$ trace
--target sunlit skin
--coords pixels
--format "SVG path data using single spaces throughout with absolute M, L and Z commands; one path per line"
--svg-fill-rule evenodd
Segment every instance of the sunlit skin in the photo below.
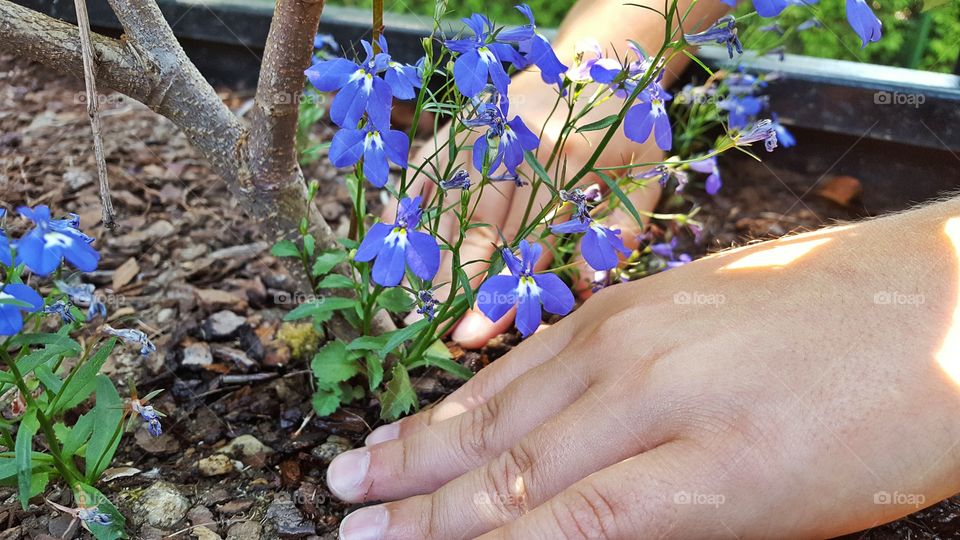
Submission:
M 558 324 L 537 333 L 436 406 L 372 434 L 367 447 L 349 452 L 332 463 L 328 479 L 335 494 L 348 501 L 394 501 L 359 510 L 344 523 L 345 538 L 585 538 L 827 537 L 861 530 L 908 514 L 960 491 L 960 382 L 957 378 L 958 269 L 960 265 L 960 200 L 845 227 L 753 245 L 719 254 L 646 279 L 603 290 Z M 363 525 L 382 527 L 373 536 L 359 536 Z M 763 253 L 768 263 L 736 266 L 738 261 L 759 261 Z M 778 250 L 789 258 L 773 259 Z
M 657 51 L 662 43 L 664 27 L 663 20 L 642 9 L 604 0 L 581 0 L 569 12 L 553 43 L 557 56 L 568 66 L 572 66 L 577 42 L 586 38 L 597 39 L 608 53 L 624 56 L 628 53 L 628 40 L 637 40 L 647 51 Z M 498 240 L 497 229 L 510 239 L 519 228 L 530 197 L 530 187 L 518 188 L 510 182 L 501 182 L 493 189 L 485 189 L 473 217 L 474 222 L 493 226 L 469 229 L 459 253 L 462 261 L 487 261 L 493 256 Z M 539 158 L 545 162 L 559 137 L 565 116 L 562 111 L 549 117 L 557 96 L 555 87 L 544 83 L 537 69 L 533 68 L 514 77 L 509 87 L 510 113 L 520 115 L 533 132 L 541 138 Z M 452 338 L 465 347 L 478 348 L 512 325 L 513 312 L 494 323 L 477 310 L 470 310 L 452 334 Z M 664 159 L 652 137 L 645 145 L 630 141 L 620 131 L 608 145 L 597 166 L 608 167 L 643 161 L 656 161 Z M 605 131 L 591 131 L 570 137 L 562 153 L 571 175 L 589 159 Z M 704 29 L 725 13 L 726 7 L 721 1 L 697 2 L 687 20 L 695 28 Z M 603 221 L 608 227 L 621 229 L 628 247 L 633 245 L 640 228 L 628 213 L 619 211 Z M 649 187 L 631 192 L 631 198 L 636 208 L 652 210 L 661 192 L 654 181 Z M 584 125 L 620 111 L 622 100 L 608 100 L 583 119 Z M 681 54 L 667 66 L 662 83 L 666 87 L 674 82 L 687 65 L 688 59 Z M 451 251 L 444 250 L 439 273 L 434 280 L 435 284 L 449 283 L 451 276 Z M 421 193 L 427 201 L 437 186 L 422 176 L 408 191 L 412 194 Z M 441 216 L 440 237 L 455 239 L 457 235 L 455 219 L 448 214 Z M 464 265 L 468 275 L 474 276 L 473 287 L 479 286 L 487 266 L 485 262 Z M 436 151 L 432 141 L 424 145 L 410 162 L 413 167 Z M 538 192 L 533 207 L 538 208 L 549 201 L 549 191 L 543 189 Z M 441 171 L 447 164 L 447 154 L 444 150 L 436 161 Z M 539 262 L 537 270 L 544 270 L 550 263 L 549 251 Z M 394 203 L 383 212 L 384 219 L 391 219 L 396 211 Z M 599 178 L 588 175 L 583 186 L 593 183 L 603 184 Z M 445 127 L 435 137 L 441 142 L 449 140 Z M 466 151 L 457 159 L 464 163 L 471 163 L 470 153 Z M 441 287 L 436 298 L 447 298 L 448 288 Z M 663 7 L 661 0 L 650 0 L 649 4 L 659 10 Z M 686 10 L 691 1 L 681 0 L 679 10 Z M 470 170 L 474 185 L 480 180 L 475 170 Z M 593 276 L 584 264 L 585 276 Z

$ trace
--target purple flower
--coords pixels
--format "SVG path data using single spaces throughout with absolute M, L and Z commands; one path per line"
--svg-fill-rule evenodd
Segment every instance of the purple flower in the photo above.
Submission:
M 765 99 L 746 95 L 733 95 L 717 104 L 718 108 L 728 111 L 728 120 L 730 129 L 738 129 L 743 127 L 748 124 L 753 117 L 761 112 L 765 105 Z
M 630 62 L 623 62 L 610 58 L 601 58 L 596 60 L 590 68 L 590 74 L 595 82 L 609 85 L 614 88 L 614 92 L 618 97 L 625 98 L 629 96 L 636 87 L 636 79 L 646 73 L 650 66 L 650 61 L 635 44 L 631 43 L 627 46 L 634 54 L 637 59 Z M 662 75 L 662 71 L 656 78 L 657 82 Z
M 537 66 L 540 70 L 542 80 L 548 84 L 556 84 L 562 89 L 564 74 L 568 68 L 558 59 L 549 42 L 542 34 L 536 32 L 536 27 L 533 13 L 530 7 L 524 3 L 516 6 L 519 11 L 528 18 L 529 24 L 517 29 L 505 30 L 498 35 L 498 39 L 510 41 L 514 35 L 521 36 L 529 34 L 528 38 L 518 37 L 519 51 L 523 53 L 526 61 Z
M 125 344 L 139 346 L 141 356 L 147 356 L 156 351 L 155 345 L 151 342 L 146 334 L 140 330 L 132 329 L 115 329 L 108 325 L 103 325 L 102 330 L 106 334 L 120 338 Z
M 159 419 L 161 415 L 150 405 L 144 405 L 139 400 L 133 399 L 131 402 L 131 410 L 140 416 L 142 420 L 146 423 L 148 432 L 154 437 L 158 437 L 162 435 L 162 426 Z
M 777 113 L 771 113 L 772 122 L 778 143 L 785 148 L 788 148 L 796 145 L 796 141 L 794 137 L 784 126 L 779 123 Z
M 691 262 L 692 258 L 685 252 L 675 256 L 675 250 L 677 243 L 677 238 L 673 237 L 669 243 L 661 243 L 649 245 L 651 252 L 664 259 L 667 268 L 674 268 Z
M 22 311 L 32 313 L 43 307 L 43 299 L 36 291 L 27 285 L 20 283 L 8 283 L 0 287 L 0 335 L 8 336 L 16 334 L 23 328 Z
M 334 37 L 330 34 L 324 34 L 318 33 L 314 39 L 314 50 L 320 50 L 327 48 L 334 52 L 339 52 L 340 48 Z
M 733 52 L 735 48 L 739 55 L 743 52 L 742 45 L 737 35 L 736 20 L 732 15 L 727 15 L 716 21 L 711 27 L 704 31 L 696 34 L 684 34 L 684 39 L 689 43 L 695 45 L 707 44 L 712 42 L 719 44 L 726 44 L 730 58 L 733 58 Z
M 593 39 L 585 39 L 577 42 L 575 49 L 574 65 L 568 69 L 566 76 L 572 81 L 581 83 L 592 82 L 591 71 L 593 67 L 602 57 L 602 50 L 598 42 Z
M 446 47 L 459 55 L 454 64 L 454 78 L 456 86 L 464 96 L 472 98 L 483 91 L 489 79 L 501 94 L 506 95 L 510 80 L 501 62 L 508 61 L 519 69 L 526 67 L 527 61 L 507 42 L 516 42 L 525 41 L 532 38 L 534 33 L 531 28 L 525 27 L 502 31 L 495 39 L 491 37 L 493 26 L 487 17 L 476 13 L 462 20 L 475 34 L 470 38 L 447 40 L 443 42 Z
M 868 43 L 877 41 L 881 38 L 882 32 L 882 23 L 875 15 L 865 0 L 846 0 L 846 13 L 849 24 L 861 39 L 863 49 Z
M 419 306 L 416 312 L 431 321 L 435 318 L 435 313 L 436 307 L 439 303 L 433 296 L 433 292 L 428 289 L 417 291 L 417 295 Z
M 665 188 L 669 180 L 672 170 L 665 165 L 660 164 L 653 168 L 644 172 L 633 176 L 633 178 L 642 179 L 657 178 L 661 188 Z
M 387 129 L 389 125 L 391 105 L 393 96 L 403 99 L 407 96 L 412 97 L 412 86 L 419 86 L 419 77 L 415 77 L 416 68 L 412 73 L 400 65 L 392 66 L 385 37 L 381 36 L 380 45 L 382 52 L 374 54 L 371 44 L 366 41 L 360 41 L 366 53 L 366 59 L 360 64 L 344 58 L 337 58 L 319 61 L 305 71 L 307 78 L 318 90 L 328 92 L 338 90 L 330 109 L 330 117 L 338 125 L 345 128 L 356 128 L 365 112 L 371 122 L 380 129 Z M 385 79 L 378 76 L 385 71 L 388 72 Z
M 422 82 L 424 58 L 421 58 L 416 65 L 409 65 L 396 62 L 391 60 L 384 75 L 385 80 L 390 86 L 394 97 L 402 100 L 413 99 L 416 95 L 416 89 L 421 87 Z
M 601 225 L 587 215 L 579 217 L 575 217 L 569 221 L 550 227 L 551 231 L 556 234 L 586 233 L 581 242 L 581 253 L 588 264 L 596 270 L 609 270 L 616 267 L 619 263 L 618 252 L 628 257 L 631 252 L 624 244 L 621 238 L 619 229 L 611 229 Z
M 559 190 L 559 197 L 561 201 L 573 204 L 576 208 L 574 214 L 574 218 L 581 219 L 585 217 L 589 217 L 589 209 L 588 204 L 595 204 L 600 201 L 601 196 L 599 188 L 592 186 L 585 191 L 579 188 L 568 191 L 564 190 Z
M 72 226 L 74 220 L 52 220 L 48 206 L 41 205 L 33 209 L 24 206 L 17 209 L 20 214 L 34 222 L 35 227 L 20 239 L 17 245 L 17 260 L 24 263 L 36 274 L 46 276 L 53 272 L 65 258 L 80 271 L 89 272 L 96 270 L 100 257 L 99 253 L 89 245 L 90 238 Z
M 106 317 L 106 306 L 94 293 L 95 289 L 94 285 L 81 283 L 72 284 L 59 280 L 54 280 L 54 283 L 59 290 L 68 296 L 73 303 L 81 306 L 85 305 L 88 307 L 87 316 L 87 321 L 91 320 L 96 316 Z
M 722 182 L 719 169 L 718 169 L 716 156 L 712 156 L 689 164 L 690 168 L 698 172 L 704 173 L 708 173 L 705 185 L 705 190 L 708 194 L 713 195 L 717 193 L 722 185 Z
M 541 306 L 548 312 L 559 315 L 565 315 L 572 310 L 574 303 L 573 294 L 560 278 L 551 273 L 534 274 L 534 267 L 541 254 L 542 246 L 521 240 L 519 260 L 508 247 L 500 250 L 510 274 L 491 276 L 478 288 L 478 308 L 491 320 L 496 321 L 502 318 L 512 307 L 517 306 L 516 319 L 515 323 L 523 338 L 531 335 L 538 327 L 542 319 Z
M 76 320 L 70 310 L 70 305 L 66 302 L 62 300 L 58 300 L 58 301 L 43 308 L 43 313 L 48 314 L 58 314 L 64 324 L 70 324 L 76 322 Z
M 525 124 L 519 116 L 514 116 L 512 120 L 506 121 L 509 109 L 509 101 L 499 96 L 494 96 L 492 101 L 482 102 L 477 106 L 476 117 L 463 123 L 469 127 L 479 127 L 486 126 L 490 129 L 475 141 L 473 147 L 473 165 L 480 172 L 491 176 L 503 163 L 511 179 L 515 179 L 517 175 L 516 169 L 523 160 L 524 152 L 535 150 L 539 145 L 539 139 Z M 488 162 L 488 168 L 484 170 L 484 163 L 490 152 L 491 141 L 496 144 L 496 148 Z
M 389 287 L 398 285 L 402 279 L 407 267 L 417 276 L 426 282 L 434 278 L 439 268 L 440 252 L 436 239 L 430 235 L 416 230 L 421 218 L 421 196 L 413 198 L 403 198 L 399 204 L 395 223 L 391 225 L 380 223 L 374 224 L 366 234 L 354 257 L 358 262 L 369 262 L 375 258 L 372 274 L 373 281 L 382 286 Z
M 734 140 L 736 145 L 741 146 L 751 144 L 754 142 L 764 141 L 766 150 L 771 153 L 776 147 L 778 143 L 776 131 L 772 121 L 768 119 L 764 119 L 759 121 L 744 129 L 735 135 Z
M 455 173 L 449 180 L 442 180 L 439 184 L 441 188 L 445 191 L 456 189 L 466 190 L 470 188 L 471 184 L 469 174 L 467 170 L 461 168 L 455 172 Z
M 651 82 L 650 86 L 642 91 L 638 99 L 638 103 L 630 108 L 624 118 L 624 133 L 628 139 L 641 143 L 646 141 L 652 132 L 654 132 L 656 144 L 662 150 L 666 151 L 672 148 L 672 130 L 670 120 L 664 105 L 672 97 L 656 82 Z
M 407 156 L 409 152 L 409 139 L 403 131 L 387 129 L 382 131 L 377 129 L 371 122 L 358 129 L 342 128 L 335 134 L 330 147 L 330 159 L 335 167 L 347 167 L 353 165 L 363 158 L 363 173 L 375 187 L 381 188 L 387 183 L 389 170 L 388 159 L 403 168 L 407 168 Z

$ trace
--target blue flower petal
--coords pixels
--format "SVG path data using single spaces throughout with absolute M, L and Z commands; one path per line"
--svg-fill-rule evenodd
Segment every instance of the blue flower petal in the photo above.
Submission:
M 501 249 L 501 254 L 506 266 L 513 276 L 518 277 L 522 273 L 523 267 L 522 261 L 508 248 Z
M 389 235 L 393 228 L 392 226 L 384 223 L 376 223 L 367 231 L 354 257 L 354 261 L 367 262 L 373 259 L 379 253 L 383 246 L 385 238 Z
M 490 321 L 499 321 L 518 301 L 516 290 L 519 282 L 517 277 L 510 275 L 498 275 L 492 276 L 482 283 L 477 292 L 477 307 Z
M 405 132 L 397 130 L 390 130 L 381 132 L 384 142 L 384 148 L 388 159 L 403 168 L 406 168 L 408 164 L 407 160 L 409 152 L 409 140 Z
M 596 82 L 604 84 L 612 84 L 616 78 L 623 70 L 623 66 L 615 60 L 610 58 L 599 58 L 590 69 L 590 77 Z
M 525 150 L 535 150 L 539 145 L 539 139 L 525 124 L 518 115 L 507 123 L 516 134 L 521 146 Z
M 372 86 L 373 94 L 366 104 L 366 108 L 371 124 L 378 130 L 385 131 L 389 129 L 392 103 L 392 95 L 390 85 L 378 77 L 372 77 Z
M 372 92 L 372 83 L 365 76 L 347 83 L 337 94 L 334 98 L 330 110 L 330 118 L 339 126 L 350 129 L 356 128 L 364 112 L 367 108 L 367 103 Z
M 551 226 L 550 229 L 554 234 L 573 234 L 586 232 L 590 226 L 590 221 L 575 218 L 565 222 Z
M 366 178 L 376 187 L 380 188 L 384 186 L 387 182 L 389 174 L 389 168 L 384 150 L 384 143 L 378 131 L 367 134 L 364 139 L 364 160 L 363 171 Z
M 528 273 L 532 273 L 536 264 L 540 258 L 542 251 L 542 246 L 538 243 L 529 243 L 525 240 L 521 240 L 520 245 L 520 258 L 522 262 L 524 272 Z
M 648 139 L 653 128 L 654 120 L 652 113 L 652 105 L 647 102 L 641 102 L 630 108 L 624 118 L 624 133 L 627 138 L 636 142 L 643 143 Z
M 2 292 L 13 296 L 18 300 L 28 303 L 32 307 L 14 306 L 18 309 L 30 312 L 34 312 L 43 307 L 43 298 L 33 289 L 27 285 L 19 283 L 11 283 L 4 286 Z
M 759 15 L 763 17 L 774 17 L 780 14 L 788 5 L 786 0 L 753 0 L 754 7 Z
M 11 246 L 8 238 L 5 232 L 0 228 L 0 263 L 9 266 L 13 266 L 13 259 L 11 253 Z
M 405 272 L 405 247 L 398 238 L 396 241 L 385 241 L 374 263 L 372 275 L 373 281 L 382 286 L 391 287 L 398 285 L 402 279 Z
M 530 43 L 530 51 L 526 58 L 541 70 L 541 79 L 548 84 L 555 84 L 562 85 L 564 75 L 568 69 L 558 58 L 547 40 L 538 33 L 532 39 Z
M 454 78 L 457 87 L 464 96 L 469 97 L 473 97 L 480 93 L 486 85 L 488 76 L 489 69 L 487 61 L 476 50 L 461 54 L 454 64 Z
M 535 282 L 541 290 L 540 296 L 544 309 L 550 313 L 558 315 L 565 315 L 572 310 L 575 302 L 574 296 L 568 286 L 557 276 L 551 273 L 541 273 L 533 276 Z
M 327 92 L 337 90 L 344 86 L 353 74 L 360 69 L 357 64 L 349 60 L 342 58 L 335 58 L 337 59 L 326 60 L 318 62 L 306 70 L 305 74 L 312 85 L 319 90 Z
M 440 249 L 435 238 L 429 234 L 417 231 L 410 230 L 408 233 L 408 239 L 409 245 L 406 250 L 406 257 L 407 265 L 415 275 L 426 281 L 432 280 L 437 273 L 440 262 Z
M 69 245 L 61 249 L 62 254 L 74 267 L 83 272 L 92 272 L 96 270 L 100 259 L 100 254 L 80 236 L 68 233 L 58 233 L 70 239 Z
M 672 148 L 672 130 L 669 115 L 664 112 L 654 117 L 655 137 L 657 145 L 661 150 L 668 151 Z
M 482 135 L 474 141 L 472 151 L 472 159 L 474 167 L 477 171 L 482 173 L 484 172 L 483 167 L 484 161 L 489 149 L 489 144 L 485 135 Z M 491 168 L 487 172 L 491 172 L 495 169 Z
M 22 315 L 15 305 L 9 304 L 0 304 L 0 335 L 7 336 L 16 334 L 22 329 L 23 325 Z
M 39 229 L 34 229 L 22 238 L 17 245 L 17 260 L 24 263 L 37 275 L 44 276 L 51 274 L 60 264 L 62 260 L 61 250 L 57 246 L 46 247 L 43 232 Z
M 354 165 L 363 155 L 363 148 L 365 133 L 363 130 L 351 129 L 340 129 L 334 136 L 330 146 L 329 155 L 331 161 L 334 166 L 340 168 Z
M 846 0 L 846 14 L 849 24 L 861 39 L 863 49 L 868 43 L 877 41 L 881 38 L 882 32 L 882 23 L 875 15 L 865 0 Z
M 517 310 L 515 323 L 523 338 L 525 338 L 534 333 L 539 326 L 542 320 L 541 300 L 539 295 L 529 294 L 519 296 L 517 306 Z
M 389 86 L 395 98 L 405 100 L 414 98 L 416 93 L 409 77 L 404 74 L 404 66 L 398 64 L 387 69 L 384 75 L 384 79 Z

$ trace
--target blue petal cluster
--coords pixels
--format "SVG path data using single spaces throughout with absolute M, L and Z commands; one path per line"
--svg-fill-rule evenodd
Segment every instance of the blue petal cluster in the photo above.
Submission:
M 36 291 L 27 285 L 20 283 L 8 283 L 0 286 L 0 335 L 7 336 L 17 334 L 23 327 L 22 312 L 34 313 L 43 307 L 43 299 Z
M 416 230 L 421 220 L 421 197 L 405 198 L 399 202 L 395 224 L 376 223 L 367 232 L 358 248 L 354 260 L 361 262 L 368 262 L 375 259 L 372 274 L 373 281 L 381 286 L 390 287 L 399 285 L 408 267 L 416 276 L 426 281 L 433 279 L 439 269 L 440 251 L 436 239 L 430 235 Z
M 523 160 L 524 152 L 535 150 L 539 145 L 539 139 L 525 124 L 519 116 L 515 116 L 508 122 L 509 102 L 505 95 L 494 93 L 490 101 L 475 100 L 476 112 L 474 117 L 464 121 L 465 125 L 472 128 L 487 127 L 487 131 L 474 142 L 472 153 L 474 167 L 483 174 L 491 175 L 502 165 L 506 168 L 508 177 L 517 180 L 517 168 Z
M 35 208 L 23 207 L 17 208 L 20 214 L 33 222 L 35 226 L 13 245 L 16 250 L 16 263 L 23 263 L 37 275 L 45 276 L 51 274 L 65 259 L 80 271 L 89 272 L 96 270 L 101 255 L 91 246 L 93 239 L 78 230 L 79 220 L 74 214 L 63 220 L 52 219 L 48 206 L 40 205 Z M 5 253 L 9 251 L 0 249 Z
M 509 248 L 502 248 L 501 253 L 510 275 L 491 276 L 480 287 L 477 294 L 477 306 L 489 319 L 496 321 L 502 318 L 513 306 L 517 308 L 515 323 L 523 338 L 533 334 L 540 325 L 542 318 L 541 308 L 552 314 L 564 315 L 570 312 L 574 305 L 574 298 L 572 293 L 559 277 L 551 273 L 534 273 L 534 268 L 541 255 L 542 249 L 539 244 L 530 244 L 525 240 L 520 241 L 520 259 Z

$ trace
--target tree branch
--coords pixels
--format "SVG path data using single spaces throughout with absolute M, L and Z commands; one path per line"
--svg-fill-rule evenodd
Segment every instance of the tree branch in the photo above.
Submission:
M 261 189 L 277 188 L 297 176 L 298 164 L 296 149 L 296 133 L 299 111 L 299 99 L 303 95 L 304 71 L 310 65 L 313 49 L 312 45 L 324 5 L 324 0 L 278 0 L 266 43 L 251 120 L 251 134 L 249 142 L 249 158 L 254 180 Z

